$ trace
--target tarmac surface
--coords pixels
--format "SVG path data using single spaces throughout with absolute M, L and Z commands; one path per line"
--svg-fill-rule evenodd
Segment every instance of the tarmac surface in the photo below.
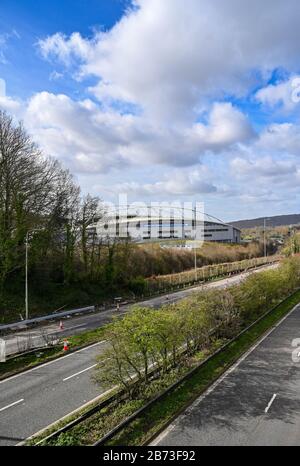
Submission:
M 106 346 L 104 341 L 65 356 L 4 380 L 0 382 L 0 445 L 15 445 L 42 429 L 46 427 L 98 397 L 107 389 L 95 385 L 91 378 L 96 362 L 96 356 L 100 354 Z M 128 311 L 130 306 L 124 306 L 118 313 L 114 309 L 96 314 L 74 317 L 64 321 L 64 330 L 59 332 L 57 322 L 43 327 L 43 332 L 57 334 L 66 336 L 99 327 L 110 321 L 113 315 L 121 316 Z M 203 287 L 198 287 L 170 294 L 167 301 L 164 295 L 139 304 L 158 308 L 167 302 L 175 302 L 195 292 L 203 289 Z M 244 279 L 249 273 L 245 273 L 205 285 L 204 288 L 223 288 Z M 7 336 L 8 347 L 13 348 L 18 344 L 18 338 L 26 338 L 26 333 L 30 333 L 32 338 L 40 338 L 40 328 Z
M 253 348 L 203 395 L 199 398 L 162 433 L 152 444 L 159 446 L 283 446 L 300 445 L 300 361 L 300 314 L 300 304 L 257 345 Z

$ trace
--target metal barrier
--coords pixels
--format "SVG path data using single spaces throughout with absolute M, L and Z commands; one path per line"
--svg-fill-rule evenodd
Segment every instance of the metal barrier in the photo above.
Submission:
M 203 282 L 200 276 L 198 281 L 192 280 L 189 282 L 174 283 L 171 287 L 167 287 L 162 290 L 155 290 L 148 296 L 150 297 L 156 294 L 159 295 L 169 292 L 177 286 L 182 286 L 183 289 L 200 284 L 222 276 L 226 276 L 232 273 L 238 273 L 250 269 L 274 263 L 280 260 L 280 256 L 272 256 L 267 259 L 261 258 L 251 260 L 253 264 L 243 269 L 243 267 L 238 270 L 230 271 L 213 276 L 205 277 L 204 282 Z M 55 313 L 31 319 L 3 325 L 0 325 L 0 333 L 10 330 L 19 330 L 28 326 L 51 320 L 55 320 L 75 314 L 89 312 L 94 312 L 97 310 L 95 305 L 92 306 Z M 219 267 L 222 265 L 236 265 L 236 263 L 231 264 L 220 264 Z M 190 274 L 193 272 L 182 272 L 182 274 Z M 165 284 L 162 280 L 158 284 Z M 240 266 L 245 261 L 241 261 Z M 174 274 L 177 276 L 181 274 Z
M 18 322 L 10 324 L 2 325 L 0 325 L 0 334 L 2 331 L 11 330 L 17 330 L 23 327 L 24 326 L 28 326 L 36 324 L 42 322 L 46 321 L 59 319 L 71 315 L 79 313 L 92 312 L 96 311 L 95 310 L 95 306 L 88 306 L 90 307 L 81 308 L 62 312 L 48 315 Z

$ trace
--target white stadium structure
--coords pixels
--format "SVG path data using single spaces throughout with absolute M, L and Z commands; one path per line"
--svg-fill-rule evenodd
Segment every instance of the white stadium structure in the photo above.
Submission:
M 173 208 L 169 209 L 148 207 L 147 208 L 137 209 L 128 208 L 116 211 L 108 211 L 102 220 L 98 222 L 94 228 L 94 232 L 98 237 L 105 238 L 130 238 L 137 243 L 172 240 L 191 241 L 195 240 L 228 243 L 240 243 L 241 239 L 241 234 L 240 230 L 212 216 L 191 209 Z

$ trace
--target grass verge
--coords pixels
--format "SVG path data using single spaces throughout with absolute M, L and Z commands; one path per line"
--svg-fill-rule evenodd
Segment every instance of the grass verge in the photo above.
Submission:
M 213 357 L 190 378 L 184 381 L 181 385 L 158 401 L 138 418 L 134 420 L 131 424 L 108 442 L 107 445 L 122 445 L 126 446 L 147 444 L 202 393 L 244 353 L 264 334 L 300 302 L 300 291 L 299 291 L 289 298 L 272 312 L 236 340 L 229 345 L 225 350 Z
M 55 446 L 91 445 L 121 422 L 134 413 L 147 402 L 179 379 L 211 354 L 211 358 L 206 362 L 189 378 L 185 380 L 175 389 L 154 403 L 128 426 L 105 444 L 107 445 L 126 446 L 147 444 L 216 380 L 244 353 L 265 333 L 300 302 L 300 291 L 298 291 L 243 334 L 219 353 L 214 355 L 217 349 L 224 345 L 225 340 L 216 340 L 210 348 L 197 354 L 192 360 L 189 367 L 182 367 L 166 376 L 164 380 L 156 381 L 151 388 L 147 398 L 128 401 L 111 405 L 100 411 L 70 430 L 62 434 L 57 438 L 46 444 Z M 40 436 L 39 440 L 46 437 L 46 433 Z

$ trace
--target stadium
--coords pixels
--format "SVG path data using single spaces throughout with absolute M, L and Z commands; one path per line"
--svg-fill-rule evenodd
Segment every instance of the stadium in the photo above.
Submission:
M 169 240 L 194 241 L 192 240 L 229 243 L 240 243 L 241 239 L 241 234 L 240 230 L 212 216 L 195 209 L 154 207 L 132 208 L 126 206 L 116 210 L 112 209 L 107 211 L 102 220 L 98 222 L 95 228 L 97 236 L 103 238 L 130 238 L 133 242 L 142 243 L 156 241 L 160 242 Z

